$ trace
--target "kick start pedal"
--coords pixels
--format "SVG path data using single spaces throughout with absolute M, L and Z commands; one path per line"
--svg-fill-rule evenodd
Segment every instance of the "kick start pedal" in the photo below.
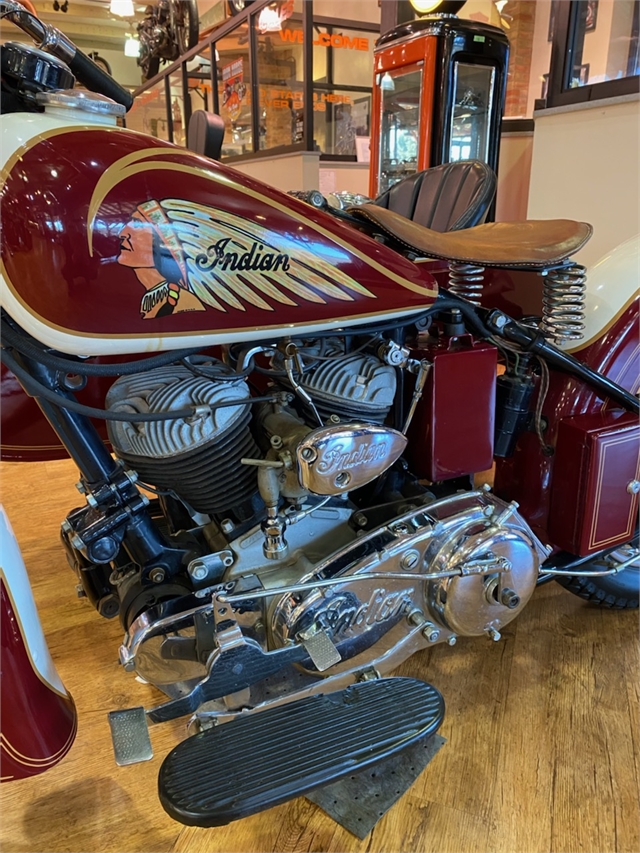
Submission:
M 272 807 L 377 764 L 428 737 L 438 729 L 444 717 L 444 699 L 432 685 L 411 678 L 387 678 L 353 685 L 340 692 L 309 697 L 235 719 L 189 738 L 172 750 L 161 765 L 158 782 L 160 801 L 170 817 L 184 824 L 205 827 L 219 826 Z

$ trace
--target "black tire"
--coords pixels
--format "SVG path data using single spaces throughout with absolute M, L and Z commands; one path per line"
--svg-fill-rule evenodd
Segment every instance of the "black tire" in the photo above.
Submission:
M 637 609 L 639 605 L 640 593 L 640 565 L 632 565 L 617 574 L 595 577 L 586 577 L 578 575 L 564 577 L 560 576 L 555 579 L 567 590 L 587 601 L 598 606 L 613 609 Z M 595 570 L 601 570 L 610 566 L 612 560 L 620 561 L 625 558 L 620 556 L 624 551 L 617 551 L 605 558 L 597 558 L 583 566 L 586 572 L 591 566 Z
M 176 0 L 177 10 L 175 33 L 179 54 L 181 56 L 197 44 L 199 36 L 199 25 L 197 4 L 197 0 Z
M 140 63 L 143 81 L 147 81 L 158 75 L 160 64 L 160 58 L 156 56 L 149 56 L 142 60 Z

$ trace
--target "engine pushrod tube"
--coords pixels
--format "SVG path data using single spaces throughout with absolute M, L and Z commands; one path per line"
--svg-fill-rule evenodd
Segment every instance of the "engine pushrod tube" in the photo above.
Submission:
M 247 601 L 300 592 L 308 592 L 318 588 L 330 587 L 339 584 L 367 581 L 368 583 L 377 578 L 407 580 L 429 580 L 474 575 L 494 574 L 503 571 L 508 571 L 509 567 L 500 568 L 495 561 L 482 566 L 481 570 L 465 571 L 464 567 L 444 571 L 425 573 L 397 572 L 372 572 L 367 574 L 353 575 L 347 575 L 336 578 L 316 580 L 312 582 L 255 591 L 233 595 L 219 594 L 216 599 L 223 604 L 232 604 Z

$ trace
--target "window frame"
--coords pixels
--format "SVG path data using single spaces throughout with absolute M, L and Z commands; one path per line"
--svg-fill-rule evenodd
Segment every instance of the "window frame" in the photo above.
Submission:
M 582 0 L 570 0 L 570 2 L 560 2 L 556 5 L 547 96 L 543 109 L 547 109 L 595 101 L 640 93 L 640 75 L 636 74 L 622 78 L 571 88 L 569 84 L 570 75 L 574 67 L 574 43 L 581 7 Z M 634 21 L 638 21 L 640 14 L 640 0 L 634 0 L 636 6 L 634 12 Z M 631 37 L 638 39 L 637 34 L 633 33 Z

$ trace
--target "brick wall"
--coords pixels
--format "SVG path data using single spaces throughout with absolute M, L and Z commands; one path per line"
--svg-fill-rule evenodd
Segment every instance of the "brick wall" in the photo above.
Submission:
M 511 42 L 505 112 L 506 117 L 526 116 L 531 62 L 532 56 L 534 28 L 537 3 L 533 0 L 511 0 L 503 11 L 513 19 L 510 23 L 510 28 L 507 33 Z

